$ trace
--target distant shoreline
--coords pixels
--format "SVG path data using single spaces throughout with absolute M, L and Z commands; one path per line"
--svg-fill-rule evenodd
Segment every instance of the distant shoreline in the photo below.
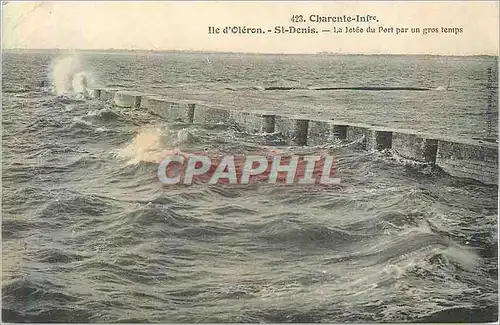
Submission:
M 212 55 L 223 54 L 264 56 L 267 55 L 298 56 L 410 56 L 433 57 L 487 57 L 498 58 L 498 55 L 479 54 L 473 55 L 448 55 L 426 54 L 373 54 L 351 53 L 318 52 L 316 53 L 267 53 L 245 52 L 215 51 L 173 50 L 158 50 L 136 49 L 132 50 L 122 49 L 23 49 L 19 48 L 7 49 L 3 48 L 2 53 L 13 52 L 48 53 L 69 53 L 76 52 L 99 53 L 113 54 L 117 53 L 122 54 L 199 54 Z

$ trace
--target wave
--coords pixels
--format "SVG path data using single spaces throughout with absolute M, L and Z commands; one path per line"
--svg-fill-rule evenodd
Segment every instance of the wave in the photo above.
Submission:
M 150 162 L 159 163 L 163 157 L 162 156 L 163 150 L 169 148 L 164 148 L 165 139 L 168 135 L 159 127 L 145 127 L 141 129 L 130 143 L 116 153 L 118 157 L 122 158 L 127 160 L 127 164 L 137 164 L 141 162 Z
M 267 86 L 262 90 L 310 90 L 310 88 L 305 86 Z
M 37 262 L 51 264 L 68 263 L 85 260 L 85 256 L 78 254 L 74 253 L 66 252 L 60 249 L 51 248 L 53 249 L 41 249 L 37 251 Z
M 90 90 L 96 83 L 95 77 L 94 77 L 92 72 L 86 70 L 79 55 L 76 54 L 58 58 L 53 61 L 50 73 L 51 86 L 47 87 L 42 87 L 55 94 L 59 97 L 73 98 L 80 100 L 91 97 Z
M 433 90 L 429 88 L 419 87 L 397 87 L 375 86 L 354 86 L 348 87 L 344 86 L 346 87 L 312 87 L 311 90 L 349 90 L 372 91 L 402 91 L 400 90 L 407 91 L 428 91 Z
M 168 127 L 155 127 L 147 126 L 142 128 L 141 128 L 131 142 L 121 149 L 117 151 L 117 156 L 127 160 L 127 164 L 137 164 L 144 162 L 160 163 L 167 154 L 171 154 L 184 147 L 188 147 L 192 144 L 199 142 L 199 138 L 194 135 L 193 132 L 185 128 L 177 131 L 169 129 Z
M 39 322 L 43 323 L 60 322 L 91 322 L 92 313 L 86 310 L 67 306 L 80 302 L 79 298 L 66 294 L 61 291 L 63 287 L 47 280 L 43 281 L 37 281 L 25 278 L 3 283 L 2 288 L 2 320 L 5 322 Z
M 37 211 L 37 215 L 47 220 L 52 220 L 56 221 L 71 222 L 67 217 L 72 216 L 77 217 L 85 215 L 88 216 L 100 216 L 106 213 L 106 211 L 112 206 L 108 202 L 94 195 L 86 195 L 78 193 L 69 193 L 66 197 L 62 197 L 55 199 L 53 198 Z
M 72 119 L 72 123 L 64 127 L 64 131 L 69 133 L 73 136 L 82 136 L 99 135 L 105 133 L 114 133 L 118 132 L 112 129 L 102 126 L 93 125 L 92 120 L 89 120 L 84 117 L 75 117 Z
M 439 86 L 434 90 L 439 91 L 448 91 L 448 88 L 444 86 Z
M 2 92 L 7 93 L 12 93 L 16 94 L 17 93 L 27 93 L 31 92 L 35 90 L 32 86 L 26 85 L 25 86 L 13 88 L 6 88 L 2 89 Z
M 498 305 L 489 305 L 487 306 L 475 307 L 471 308 L 467 307 L 451 307 L 438 311 L 434 311 L 424 316 L 420 316 L 415 319 L 416 323 L 487 323 L 493 323 L 498 321 Z
M 92 110 L 87 113 L 86 118 L 89 118 L 93 120 L 104 121 L 114 121 L 118 119 L 119 119 L 120 115 L 114 111 L 108 108 L 105 108 L 97 110 Z
M 256 230 L 256 239 L 264 240 L 269 243 L 274 243 L 284 245 L 291 244 L 301 246 L 313 245 L 318 248 L 324 245 L 335 247 L 342 243 L 359 241 L 367 236 L 361 234 L 357 234 L 319 224 L 310 224 L 298 221 L 288 220 L 275 220 L 258 226 Z M 286 217 L 290 218 L 289 213 Z
M 448 89 L 441 86 L 435 89 L 423 87 L 395 86 L 390 87 L 386 86 L 320 86 L 322 87 L 314 86 L 308 86 L 302 85 L 297 81 L 292 82 L 289 80 L 284 80 L 280 81 L 276 81 L 266 85 L 244 86 L 225 86 L 224 89 L 232 91 L 258 90 L 265 91 L 283 90 L 287 91 L 298 90 L 323 91 L 345 90 L 362 91 L 429 91 L 433 90 L 440 91 L 447 91 Z M 304 99 L 308 96 L 303 95 Z
M 236 91 L 240 91 L 253 90 L 262 91 L 267 89 L 263 86 L 225 86 L 224 88 L 225 90 Z

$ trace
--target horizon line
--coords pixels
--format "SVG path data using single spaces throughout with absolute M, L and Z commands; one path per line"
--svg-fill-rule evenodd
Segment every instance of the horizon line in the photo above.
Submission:
M 77 49 L 55 48 L 2 48 L 2 52 L 13 51 L 58 51 L 65 52 L 63 51 L 72 52 L 97 52 L 101 51 L 108 52 L 146 52 L 169 53 L 216 54 L 240 54 L 263 55 L 336 55 L 380 56 L 402 56 L 406 55 L 411 56 L 450 56 L 461 57 L 478 56 L 499 57 L 499 53 L 495 54 L 441 54 L 419 53 L 360 53 L 336 52 L 324 51 L 304 53 L 269 52 L 253 52 L 231 51 L 201 50 L 195 50 L 167 49 L 163 50 L 159 49 L 131 49 L 115 48 Z

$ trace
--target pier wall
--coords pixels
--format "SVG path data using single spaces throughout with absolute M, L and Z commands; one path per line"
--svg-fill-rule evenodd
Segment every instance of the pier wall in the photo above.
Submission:
M 437 136 L 423 134 L 409 130 L 392 129 L 364 124 L 350 123 L 333 120 L 319 120 L 304 116 L 293 116 L 253 110 L 247 111 L 206 106 L 187 101 L 171 99 L 161 96 L 104 88 L 95 88 L 90 92 L 94 98 L 111 103 L 119 107 L 132 108 L 143 108 L 169 121 L 181 121 L 186 123 L 207 124 L 213 125 L 219 123 L 233 125 L 242 131 L 252 133 L 280 133 L 283 139 L 291 145 L 306 146 L 327 145 L 336 138 L 356 142 L 361 149 L 368 150 L 391 150 L 401 157 L 419 162 L 437 165 L 450 175 L 462 178 L 468 178 L 488 184 L 498 184 L 498 144 L 473 140 L 467 141 L 456 139 L 448 139 Z
M 122 91 L 119 91 L 115 92 L 113 98 L 115 106 L 133 108 L 138 108 L 141 106 L 142 94 L 137 92 Z
M 275 114 L 262 111 L 246 111 L 227 109 L 223 108 L 211 107 L 204 105 L 196 105 L 194 109 L 194 115 L 193 122 L 200 124 L 230 124 L 237 127 L 241 131 L 251 133 L 260 133 L 264 132 L 271 133 L 275 132 Z
M 302 116 L 286 116 L 276 115 L 275 120 L 275 131 L 281 134 L 284 140 L 288 143 L 292 145 L 296 145 L 303 146 L 308 145 L 309 121 L 306 117 Z
M 408 130 L 396 130 L 392 132 L 392 148 L 396 153 L 404 158 L 410 159 L 421 162 L 430 163 L 436 163 L 436 159 L 438 143 L 437 139 L 430 138 Z
M 323 145 L 328 142 L 332 141 L 335 137 L 335 126 L 333 120 L 322 120 L 310 119 L 308 124 L 307 143 L 308 145 L 313 146 Z
M 372 145 L 372 140 L 373 135 L 369 125 L 363 124 L 352 123 L 350 124 L 342 123 L 343 126 L 347 126 L 346 131 L 346 140 L 350 141 L 354 141 L 359 140 L 360 144 L 363 149 L 369 149 Z
M 485 143 L 478 145 L 473 142 L 457 142 L 449 140 L 439 140 L 438 143 L 436 157 L 436 164 L 449 174 L 453 176 L 464 178 L 469 178 L 477 180 L 481 182 L 491 184 L 498 183 L 498 146 L 491 143 Z
M 115 93 L 119 91 L 118 89 L 104 88 L 105 89 L 100 89 L 99 99 L 109 103 L 114 104 L 114 101 Z
M 235 125 L 242 131 L 250 133 L 274 133 L 274 123 L 275 115 L 266 112 L 256 111 L 247 111 L 229 110 L 229 122 Z M 270 123 L 269 119 L 273 120 Z
M 193 123 L 192 114 L 190 117 L 190 111 L 194 111 L 194 104 L 180 102 L 167 98 L 160 96 L 148 95 L 142 96 L 140 108 L 144 108 L 157 115 L 168 120 L 173 121 L 177 121 L 189 123 Z

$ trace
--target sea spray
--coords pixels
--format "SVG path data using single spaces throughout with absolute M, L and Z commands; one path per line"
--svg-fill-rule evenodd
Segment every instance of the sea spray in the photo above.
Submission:
M 197 137 L 192 134 L 191 132 L 186 129 L 182 129 L 177 132 L 177 136 L 175 142 L 174 142 L 177 146 L 182 145 L 190 144 L 198 142 L 198 141 Z
M 130 143 L 118 152 L 118 156 L 128 160 L 128 164 L 137 164 L 141 162 L 159 162 L 161 158 L 163 138 L 165 135 L 163 131 L 158 127 L 153 128 L 149 127 L 140 130 L 139 132 Z
M 55 59 L 51 68 L 50 78 L 52 83 L 52 89 L 55 94 L 59 96 L 87 96 L 88 88 L 96 84 L 93 75 L 90 71 L 85 70 L 84 66 L 80 57 L 78 54 L 73 54 Z
M 173 148 L 179 149 L 179 146 L 187 146 L 197 140 L 189 131 L 185 129 L 178 131 L 172 131 L 165 127 L 145 127 L 140 130 L 131 142 L 117 152 L 118 157 L 128 160 L 128 164 L 136 164 L 143 162 L 159 163 L 164 158 L 166 153 L 171 152 Z
M 52 66 L 51 73 L 51 79 L 56 95 L 62 95 L 67 94 L 71 92 L 72 84 L 72 79 L 75 74 L 81 69 L 80 65 L 80 61 L 76 55 L 72 55 L 61 58 L 56 59 Z
M 72 88 L 75 93 L 84 93 L 88 87 L 88 78 L 86 73 L 84 72 L 78 72 L 73 76 L 72 81 Z

